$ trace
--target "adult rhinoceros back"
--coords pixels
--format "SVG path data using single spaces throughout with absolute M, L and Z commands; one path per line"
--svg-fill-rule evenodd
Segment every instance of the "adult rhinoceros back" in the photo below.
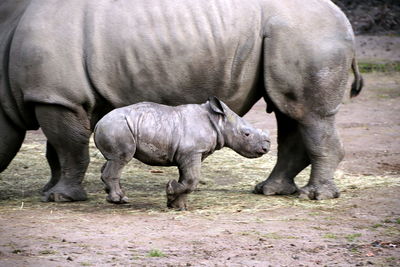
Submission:
M 110 109 L 144 101 L 149 101 L 173 105 L 204 102 L 212 94 L 224 100 L 236 113 L 244 115 L 259 98 L 264 97 L 270 110 L 275 112 L 278 120 L 279 146 L 278 162 L 268 179 L 256 187 L 256 191 L 265 194 L 291 194 L 297 190 L 292 178 L 311 162 L 313 169 L 309 185 L 299 191 L 309 198 L 334 198 L 339 194 L 332 180 L 333 173 L 342 157 L 342 149 L 334 127 L 334 116 L 343 97 L 349 69 L 352 64 L 356 77 L 356 85 L 361 84 L 354 56 L 354 39 L 351 26 L 341 11 L 328 0 L 284 0 L 280 1 L 264 0 L 133 0 L 77 0 L 73 1 L 49 0 L 15 1 L 9 0 L 0 3 L 0 54 L 2 65 L 0 80 L 1 106 L 0 114 L 1 136 L 4 140 L 0 148 L 0 170 L 5 169 L 20 147 L 26 130 L 34 129 L 40 126 L 48 139 L 47 154 L 53 176 L 44 189 L 45 200 L 84 200 L 86 196 L 81 184 L 88 162 L 88 141 L 93 125 Z

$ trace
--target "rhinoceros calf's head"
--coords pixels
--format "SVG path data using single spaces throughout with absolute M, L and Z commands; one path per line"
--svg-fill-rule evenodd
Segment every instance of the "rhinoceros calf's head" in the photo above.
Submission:
M 216 113 L 222 116 L 222 119 L 218 126 L 224 140 L 224 145 L 232 149 L 241 155 L 248 158 L 254 158 L 259 157 L 267 153 L 270 148 L 270 141 L 269 134 L 266 132 L 255 128 L 249 123 L 235 113 L 225 104 L 216 97 L 211 97 L 209 100 L 210 108 Z

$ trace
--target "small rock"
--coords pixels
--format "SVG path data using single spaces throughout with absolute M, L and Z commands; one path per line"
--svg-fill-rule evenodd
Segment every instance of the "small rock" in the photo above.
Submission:
M 375 255 L 372 251 L 368 251 L 365 255 L 365 256 L 370 257 L 376 256 Z
M 73 261 L 73 260 L 69 255 L 66 260 L 69 261 Z

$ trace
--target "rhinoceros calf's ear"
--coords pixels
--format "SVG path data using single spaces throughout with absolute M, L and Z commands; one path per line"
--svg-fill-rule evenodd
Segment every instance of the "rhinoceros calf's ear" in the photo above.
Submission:
M 218 114 L 225 115 L 225 112 L 223 106 L 221 102 L 217 97 L 213 96 L 208 98 L 209 102 L 211 108 L 214 112 Z

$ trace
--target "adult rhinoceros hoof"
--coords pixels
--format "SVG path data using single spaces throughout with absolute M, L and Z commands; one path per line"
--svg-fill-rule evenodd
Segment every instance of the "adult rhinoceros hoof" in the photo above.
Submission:
M 256 185 L 253 191 L 253 193 L 258 194 L 263 194 L 268 196 L 271 195 L 288 195 L 293 194 L 298 191 L 297 190 L 297 186 L 293 183 L 291 183 L 283 181 L 276 181 L 266 180 Z
M 298 194 L 299 192 L 299 198 L 303 199 L 318 200 L 330 199 L 337 198 L 340 196 L 340 192 L 334 184 L 327 184 L 318 186 L 314 185 L 308 185 L 300 189 L 299 188 Z
M 87 195 L 85 191 L 81 186 L 66 187 L 57 186 L 58 185 L 55 186 L 49 190 L 43 193 L 42 201 L 47 202 L 65 202 L 78 201 L 82 201 L 87 200 Z

